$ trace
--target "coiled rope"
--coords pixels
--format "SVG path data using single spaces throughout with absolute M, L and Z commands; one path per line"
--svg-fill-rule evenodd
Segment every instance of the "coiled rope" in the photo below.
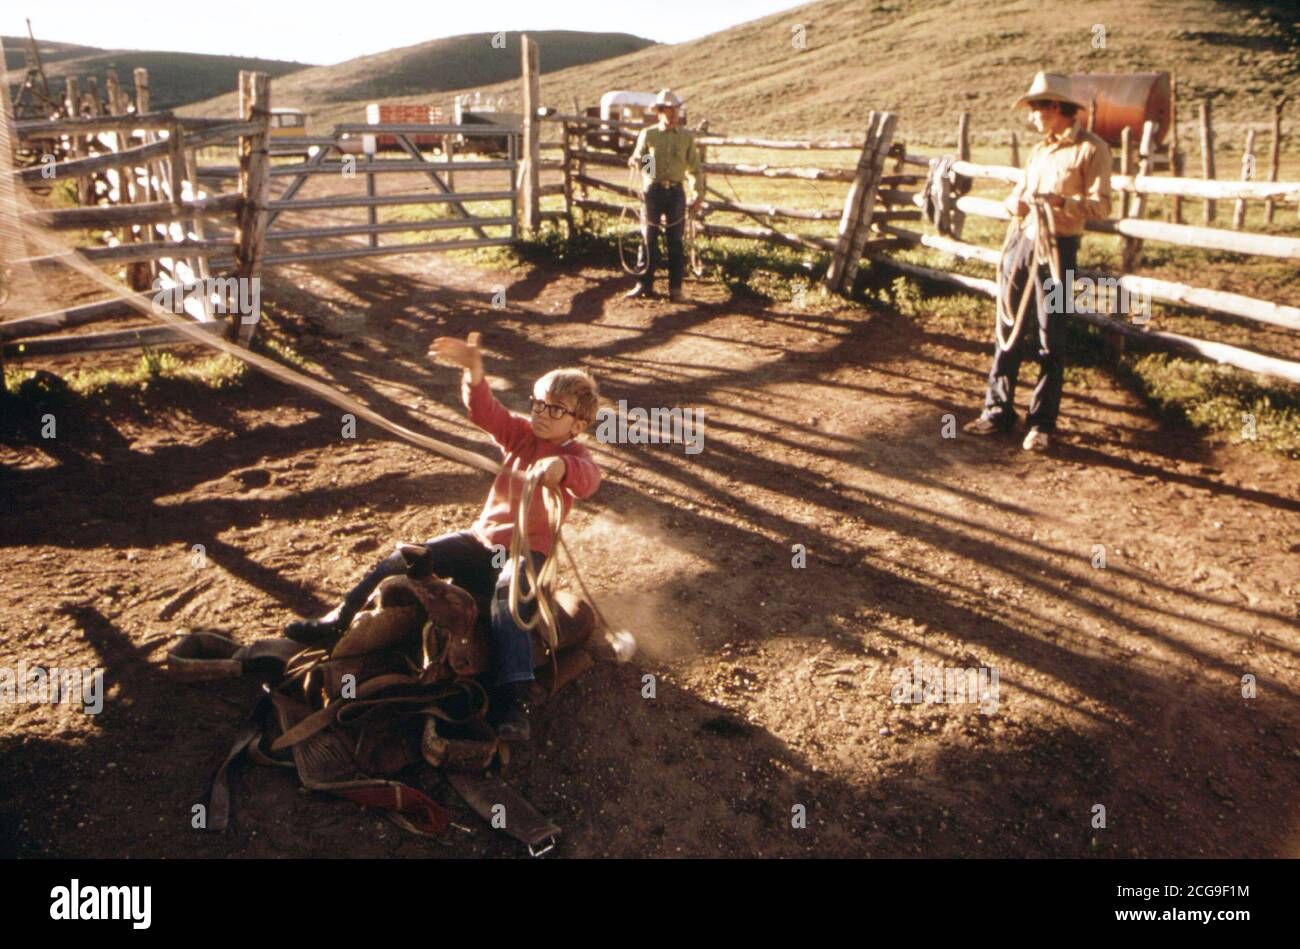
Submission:
M 647 232 L 645 213 L 645 195 L 640 173 L 630 166 L 627 189 L 639 197 L 638 204 L 624 204 L 619 215 L 618 249 L 620 266 L 625 273 L 635 277 L 643 277 L 648 268 L 650 250 L 647 244 Z M 696 238 L 696 221 L 688 203 L 683 216 L 663 226 L 665 230 L 685 221 L 685 232 L 683 236 L 684 254 L 693 275 L 699 278 L 703 273 L 703 267 L 699 259 Z M 628 265 L 627 241 L 632 229 L 627 219 L 632 212 L 637 216 L 637 264 Z
M 1015 345 L 1020 336 L 1029 300 L 1038 286 L 1038 269 L 1044 263 L 1048 264 L 1052 280 L 1059 286 L 1061 282 L 1059 247 L 1056 240 L 1054 215 L 1045 195 L 1035 194 L 1030 199 L 1030 225 L 1034 230 L 1033 251 L 1030 266 L 1017 310 L 1013 316 L 1010 309 L 1011 288 L 1005 271 L 1008 253 L 1021 231 L 1018 221 L 1013 217 L 1009 225 L 999 257 L 997 287 L 997 318 L 995 322 L 995 337 L 1000 351 L 1007 351 Z M 1004 327 L 1011 327 L 1010 332 L 1004 337 Z

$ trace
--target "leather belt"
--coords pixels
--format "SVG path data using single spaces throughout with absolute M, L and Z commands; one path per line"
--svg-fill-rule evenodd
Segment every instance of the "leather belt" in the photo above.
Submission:
M 662 187 L 670 187 L 683 184 L 685 183 L 666 179 L 657 179 L 651 184 Z

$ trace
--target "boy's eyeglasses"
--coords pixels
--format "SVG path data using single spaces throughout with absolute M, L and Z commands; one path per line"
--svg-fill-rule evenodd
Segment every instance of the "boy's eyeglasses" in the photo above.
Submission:
M 556 405 L 548 403 L 543 400 L 531 398 L 531 410 L 533 415 L 539 415 L 545 412 L 552 419 L 559 419 L 566 415 L 572 415 L 576 418 L 576 413 L 561 405 Z

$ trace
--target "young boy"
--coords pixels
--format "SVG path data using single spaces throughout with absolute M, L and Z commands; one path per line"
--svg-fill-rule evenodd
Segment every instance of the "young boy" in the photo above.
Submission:
M 493 396 L 484 377 L 478 333 L 470 333 L 467 342 L 444 336 L 435 340 L 429 355 L 464 368 L 462 395 L 471 421 L 492 436 L 503 452 L 503 470 L 495 479 L 481 514 L 470 529 L 426 541 L 433 572 L 473 594 L 483 615 L 490 613 L 492 667 L 495 684 L 491 705 L 498 734 L 503 740 L 527 741 L 530 730 L 525 696 L 534 677 L 530 634 L 515 624 L 508 605 L 509 579 L 520 566 L 507 559 L 523 484 L 508 472 L 514 466 L 520 473 L 541 470 L 544 484 L 558 488 L 566 516 L 574 498 L 585 499 L 593 494 L 601 481 L 600 471 L 587 450 L 574 440 L 595 418 L 599 400 L 598 387 L 590 375 L 580 369 L 556 369 L 542 376 L 534 385 L 530 419 L 512 414 Z M 285 634 L 299 642 L 314 642 L 341 634 L 383 578 L 406 572 L 406 562 L 396 552 L 372 569 L 347 595 L 341 605 L 322 618 L 289 623 Z M 554 543 L 539 490 L 529 510 L 528 539 L 535 567 L 540 570 Z M 524 619 L 530 619 L 535 605 L 530 603 Z

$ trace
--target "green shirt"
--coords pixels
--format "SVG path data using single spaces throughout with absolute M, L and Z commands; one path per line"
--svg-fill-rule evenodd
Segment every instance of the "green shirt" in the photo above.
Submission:
M 665 130 L 657 126 L 644 128 L 639 134 L 632 157 L 642 170 L 644 187 L 656 181 L 667 180 L 680 184 L 689 173 L 694 187 L 700 176 L 700 160 L 692 133 L 678 126 Z M 642 157 L 649 154 L 654 161 L 645 161 Z

